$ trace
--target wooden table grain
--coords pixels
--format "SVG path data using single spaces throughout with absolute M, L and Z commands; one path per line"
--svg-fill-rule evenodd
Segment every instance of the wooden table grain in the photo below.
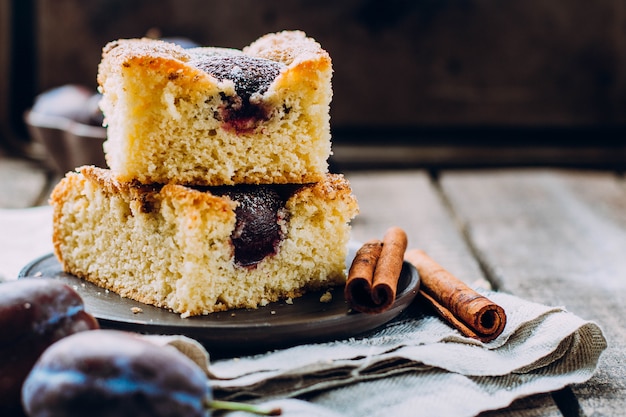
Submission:
M 443 171 L 431 176 L 422 171 L 366 172 L 347 173 L 363 211 L 354 224 L 355 236 L 362 238 L 381 234 L 385 227 L 395 224 L 406 229 L 410 247 L 420 247 L 457 276 L 468 282 L 485 279 L 495 288 L 539 303 L 564 306 L 571 312 L 601 324 L 610 346 L 603 355 L 596 375 L 587 383 L 546 395 L 539 395 L 520 400 L 507 409 L 483 414 L 489 416 L 619 416 L 626 410 L 626 331 L 622 322 L 626 317 L 626 308 L 623 301 L 626 297 L 626 183 L 622 175 L 612 172 L 541 169 Z
M 480 417 L 579 416 L 621 416 L 626 408 L 626 332 L 622 321 L 626 318 L 626 216 L 626 181 L 619 172 L 540 168 L 526 169 L 511 169 L 425 171 L 418 169 L 392 170 L 358 170 L 345 172 L 359 201 L 361 211 L 353 224 L 353 238 L 363 241 L 372 237 L 381 237 L 388 226 L 400 226 L 408 232 L 409 246 L 422 248 L 454 274 L 468 283 L 488 283 L 494 288 L 540 303 L 563 306 L 582 318 L 595 321 L 602 327 L 610 345 L 601 357 L 598 371 L 590 381 L 555 392 L 536 395 L 516 401 L 506 409 L 483 413 Z M 0 208 L 19 208 L 46 204 L 47 196 L 59 176 L 49 175 L 35 163 L 0 157 Z

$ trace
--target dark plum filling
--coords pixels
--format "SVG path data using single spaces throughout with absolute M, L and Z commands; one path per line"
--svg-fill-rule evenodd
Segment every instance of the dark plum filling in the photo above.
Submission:
M 275 254 L 280 243 L 284 238 L 282 226 L 288 219 L 284 207 L 286 200 L 301 186 L 284 184 L 282 185 L 246 185 L 207 187 L 193 187 L 201 191 L 208 191 L 214 195 L 225 196 L 239 203 L 235 210 L 236 220 L 236 225 L 231 237 L 232 242 L 235 249 L 235 262 L 241 266 L 253 267 L 266 257 Z M 134 181 L 133 186 L 138 190 L 135 200 L 140 203 L 140 209 L 143 214 L 158 211 L 158 204 L 154 197 L 160 190 L 162 186 L 158 184 L 141 184 Z
M 235 83 L 236 96 L 222 95 L 223 105 L 218 115 L 219 119 L 224 123 L 226 128 L 231 128 L 239 133 L 253 130 L 259 121 L 268 119 L 270 110 L 267 105 L 250 100 L 255 93 L 263 94 L 285 66 L 281 63 L 265 59 L 243 55 L 208 55 L 189 62 L 194 66 L 212 75 L 220 81 L 231 80 Z
M 276 190 L 268 186 L 254 185 L 256 186 L 239 186 L 231 188 L 225 187 L 213 190 L 214 194 L 224 195 L 239 203 L 235 211 L 236 215 L 236 226 L 231 237 L 235 250 L 235 262 L 241 266 L 254 266 L 266 257 L 275 254 L 279 244 L 284 237 L 280 224 L 284 217 L 284 200 Z

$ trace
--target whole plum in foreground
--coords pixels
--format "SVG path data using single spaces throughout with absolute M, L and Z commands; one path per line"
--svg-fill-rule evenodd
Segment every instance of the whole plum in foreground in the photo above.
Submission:
M 96 330 L 70 336 L 54 344 L 43 353 L 23 384 L 22 399 L 25 412 L 31 417 L 202 417 L 210 416 L 212 410 L 239 410 L 264 415 L 280 415 L 281 409 L 264 410 L 253 405 L 213 400 L 211 387 L 205 372 L 190 359 L 173 347 L 158 345 L 137 334 L 114 330 Z
M 24 279 L 0 284 L 0 415 L 7 413 L 18 413 L 20 409 L 20 391 L 24 380 L 43 351 L 55 342 L 69 335 L 98 328 L 98 323 L 95 318 L 85 311 L 83 302 L 78 293 L 68 286 L 52 279 Z
M 136 335 L 112 330 L 99 330 L 67 337 L 49 348 L 41 357 L 24 383 L 22 392 L 24 408 L 30 417 L 59 416 L 95 416 L 172 417 L 177 416 L 206 417 L 205 402 L 211 394 L 204 372 L 189 359 L 174 348 L 158 346 Z

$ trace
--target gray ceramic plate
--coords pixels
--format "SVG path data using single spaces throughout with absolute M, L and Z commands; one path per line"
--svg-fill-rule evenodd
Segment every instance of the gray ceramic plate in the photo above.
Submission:
M 242 309 L 183 319 L 180 315 L 167 310 L 127 299 L 63 272 L 61 266 L 52 253 L 32 261 L 20 271 L 20 278 L 53 278 L 68 284 L 78 291 L 85 303 L 86 310 L 96 317 L 103 328 L 111 328 L 149 334 L 181 334 L 198 340 L 214 355 L 218 356 L 260 352 L 304 343 L 321 342 L 357 336 L 380 327 L 394 318 L 412 302 L 419 288 L 419 278 L 416 269 L 405 262 L 400 277 L 396 301 L 392 307 L 383 313 L 371 315 L 351 311 L 344 299 L 342 287 L 331 290 L 332 300 L 327 303 L 320 302 L 321 292 L 309 293 L 293 300 L 292 304 L 279 302 L 255 309 Z M 355 250 L 352 244 L 346 265 L 351 263 Z M 137 307 L 142 312 L 132 312 Z

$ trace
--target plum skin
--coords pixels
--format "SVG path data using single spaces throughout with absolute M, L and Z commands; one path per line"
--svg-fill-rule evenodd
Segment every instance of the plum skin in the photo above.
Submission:
M 41 356 L 24 383 L 22 393 L 24 408 L 30 417 L 83 416 L 103 417 L 107 416 L 160 417 L 187 416 L 192 417 L 205 417 L 209 415 L 205 405 L 213 397 L 205 373 L 193 362 L 174 348 L 158 346 L 134 334 L 113 330 L 96 330 L 70 336 L 54 344 Z
M 4 414 L 4 411 L 18 413 L 20 409 L 20 391 L 23 382 L 40 355 L 52 344 L 69 335 L 99 328 L 97 320 L 85 311 L 83 302 L 79 294 L 70 287 L 53 279 L 37 278 L 29 278 L 0 284 L 0 331 L 2 335 L 0 342 L 0 414 Z

